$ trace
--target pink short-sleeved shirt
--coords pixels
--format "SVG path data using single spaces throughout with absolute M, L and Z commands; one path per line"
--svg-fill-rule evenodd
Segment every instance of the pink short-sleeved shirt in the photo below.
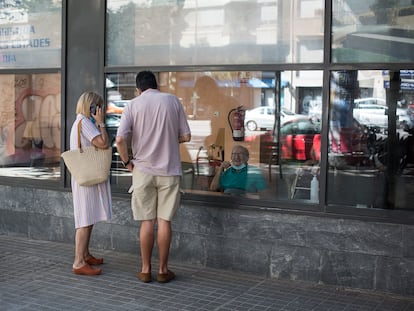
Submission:
M 176 96 L 153 89 L 148 89 L 140 95 L 132 100 L 125 108 L 122 114 L 120 125 L 116 135 L 126 138 L 131 134 L 131 140 L 133 156 L 132 163 L 140 170 L 145 173 L 156 176 L 179 176 L 182 174 L 179 144 L 179 137 L 190 133 L 190 129 L 182 104 Z

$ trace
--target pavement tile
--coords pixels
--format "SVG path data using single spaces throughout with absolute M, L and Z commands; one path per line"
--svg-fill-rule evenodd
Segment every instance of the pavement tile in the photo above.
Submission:
M 284 311 L 331 311 L 409 311 L 414 310 L 414 297 L 399 296 L 383 293 L 343 288 L 298 281 L 268 279 L 251 274 L 207 268 L 200 266 L 171 262 L 170 267 L 177 275 L 175 280 L 166 284 L 155 282 L 156 270 L 153 271 L 154 282 L 142 283 L 135 276 L 140 263 L 137 255 L 105 250 L 94 250 L 96 255 L 105 257 L 105 262 L 102 266 L 103 274 L 95 277 L 73 275 L 71 268 L 75 245 L 46 241 L 32 240 L 20 237 L 0 235 L 0 311 L 73 310 L 104 311 L 111 310 L 180 311 L 184 310 L 219 311 L 267 311 L 279 310 Z

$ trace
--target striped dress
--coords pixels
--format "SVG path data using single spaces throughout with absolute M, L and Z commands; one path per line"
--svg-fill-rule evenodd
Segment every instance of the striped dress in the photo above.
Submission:
M 110 184 L 109 179 L 105 182 L 96 185 L 84 187 L 77 184 L 72 176 L 71 182 L 73 198 L 74 212 L 75 228 L 79 228 L 89 226 L 101 221 L 106 221 L 111 219 L 112 213 L 112 202 Z M 100 134 L 99 129 L 87 118 L 79 113 L 72 127 L 70 135 L 70 150 L 78 148 L 77 128 L 79 120 L 82 120 L 81 139 L 81 143 L 83 147 L 92 146 L 91 140 Z

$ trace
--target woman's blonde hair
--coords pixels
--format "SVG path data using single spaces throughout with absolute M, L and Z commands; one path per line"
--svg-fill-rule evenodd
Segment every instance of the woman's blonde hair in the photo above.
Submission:
M 90 109 L 92 104 L 96 104 L 97 107 L 102 107 L 103 105 L 103 98 L 98 94 L 94 92 L 85 92 L 80 95 L 80 96 L 78 100 L 76 110 L 76 114 L 81 114 L 85 116 L 85 117 L 89 117 L 91 116 Z

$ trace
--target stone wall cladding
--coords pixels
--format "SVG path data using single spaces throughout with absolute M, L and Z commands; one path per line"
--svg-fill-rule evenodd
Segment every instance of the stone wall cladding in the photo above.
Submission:
M 188 203 L 184 199 L 173 222 L 173 239 L 171 249 L 171 260 L 216 268 L 255 273 L 273 278 L 280 278 L 306 281 L 348 287 L 383 291 L 407 295 L 414 295 L 414 226 L 390 223 L 299 215 L 279 211 L 241 209 L 232 207 L 214 207 Z M 24 236 L 34 239 L 74 243 L 74 226 L 72 204 L 72 196 L 70 192 L 7 186 L 0 186 L 0 234 Z M 129 199 L 113 197 L 113 217 L 110 222 L 96 224 L 91 242 L 93 247 L 131 253 L 139 253 L 138 222 L 133 220 Z M 155 248 L 154 256 L 158 256 Z

